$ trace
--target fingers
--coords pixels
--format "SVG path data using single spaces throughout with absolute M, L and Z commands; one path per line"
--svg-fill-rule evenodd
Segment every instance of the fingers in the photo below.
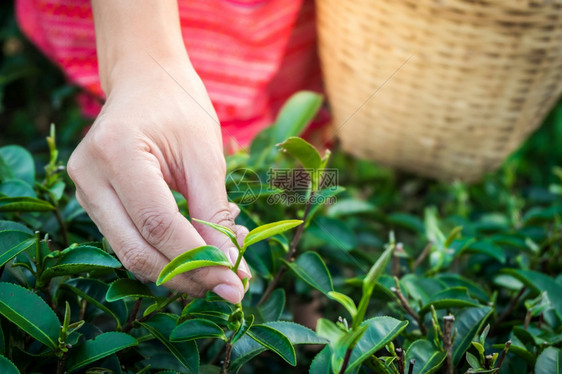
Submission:
M 163 267 L 169 263 L 169 259 L 153 247 L 140 235 L 114 191 L 109 185 L 99 189 L 95 195 L 88 195 L 93 199 L 87 199 L 81 191 L 76 194 L 80 203 L 89 213 L 100 230 L 112 245 L 115 252 L 125 267 L 143 281 L 156 281 Z M 178 275 L 164 285 L 168 288 L 195 296 L 203 296 L 207 290 L 212 290 L 228 301 L 234 303 L 240 302 L 243 296 L 241 282 L 229 269 L 221 267 L 210 267 L 199 269 Z
M 239 245 L 243 245 L 243 238 L 247 233 L 247 229 L 234 223 L 235 217 L 239 214 L 240 210 L 235 204 L 228 202 L 224 180 L 225 180 L 224 169 L 219 167 L 199 173 L 195 176 L 189 176 L 189 189 L 182 191 L 188 200 L 189 212 L 192 217 L 224 226 L 229 228 L 235 232 L 238 239 Z M 208 244 L 216 246 L 224 251 L 234 264 L 238 256 L 239 251 L 225 235 L 205 225 L 195 222 L 194 226 Z M 237 271 L 241 278 L 252 278 L 251 272 L 245 260 L 243 258 Z

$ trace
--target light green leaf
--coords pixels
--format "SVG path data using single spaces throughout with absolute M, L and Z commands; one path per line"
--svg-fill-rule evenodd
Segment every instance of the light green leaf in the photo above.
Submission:
M 67 364 L 69 371 L 73 371 L 124 349 L 129 347 L 136 346 L 138 343 L 136 339 L 130 335 L 120 332 L 107 332 L 97 336 L 94 339 L 88 340 L 71 349 L 69 352 Z
M 221 250 L 216 247 L 208 245 L 205 245 L 188 251 L 178 256 L 163 268 L 158 277 L 156 284 L 160 285 L 168 281 L 177 275 L 185 272 L 204 267 L 215 266 L 225 266 L 230 268 L 231 264 L 228 258 Z
M 560 349 L 552 347 L 548 347 L 538 356 L 535 366 L 535 374 L 558 374 L 562 373 L 562 352 Z
M 158 313 L 149 320 L 145 322 L 139 322 L 145 328 L 164 345 L 189 372 L 195 374 L 199 372 L 199 354 L 196 342 L 194 341 L 180 342 L 170 342 L 168 338 L 176 326 L 176 317 L 168 314 Z
M 266 321 L 277 321 L 281 316 L 283 312 L 285 305 L 286 300 L 285 296 L 285 292 L 282 288 L 278 288 L 273 291 L 270 296 L 263 304 L 260 308 L 261 312 L 263 316 Z
M 367 326 L 367 328 L 353 349 L 349 363 L 348 368 L 345 372 L 353 372 L 353 369 L 360 366 L 362 362 L 369 358 L 373 354 L 382 348 L 394 339 L 405 329 L 408 324 L 408 321 L 400 321 L 391 317 L 384 316 L 380 317 L 375 317 L 367 320 L 362 323 L 361 326 Z
M 412 343 L 409 347 L 406 353 L 406 358 L 405 362 L 408 363 L 412 360 L 415 360 L 412 374 L 428 374 L 436 372 L 440 368 L 446 357 L 446 353 L 435 348 L 435 347 L 429 340 L 419 339 Z
M 59 256 L 55 259 L 54 263 L 48 263 L 41 277 L 43 279 L 51 278 L 56 276 L 69 275 L 102 269 L 120 268 L 122 265 L 117 259 L 103 250 L 89 245 L 81 245 L 68 248 L 61 252 Z
M 346 295 L 336 291 L 330 291 L 327 295 L 333 300 L 334 300 L 341 304 L 349 313 L 352 319 L 356 317 L 355 316 L 357 312 L 357 308 L 352 298 Z
M 303 223 L 303 220 L 282 220 L 284 221 L 279 221 L 260 226 L 250 231 L 245 238 L 243 248 L 244 250 L 251 245 L 291 229 Z
M 286 336 L 277 330 L 267 325 L 254 325 L 247 333 L 251 338 L 260 344 L 276 353 L 288 363 L 293 366 L 296 366 L 296 354 L 293 345 Z
M 9 359 L 5 357 L 0 355 L 0 373 L 5 374 L 20 374 L 19 370 Z
M 175 327 L 171 333 L 170 337 L 170 341 L 174 342 L 183 341 L 187 341 L 205 338 L 216 338 L 226 340 L 226 337 L 222 329 L 216 324 L 208 320 L 200 318 L 195 319 L 191 319 L 184 322 Z
M 320 318 L 317 322 L 316 331 L 319 337 L 323 338 L 327 340 L 332 347 L 347 333 L 340 328 L 333 322 L 329 320 L 324 318 Z
M 119 300 L 130 297 L 137 298 L 154 298 L 155 296 L 147 286 L 137 280 L 126 278 L 120 278 L 110 284 L 106 294 L 106 301 L 111 302 Z
M 478 307 L 474 308 L 469 308 L 462 311 L 457 317 L 453 325 L 453 329 L 458 331 L 453 346 L 453 360 L 456 366 L 458 364 L 471 344 L 471 342 L 476 334 L 481 330 L 484 324 L 493 311 L 493 309 L 489 307 Z
M 320 155 L 314 146 L 309 143 L 303 139 L 298 137 L 291 137 L 280 143 L 276 145 L 298 160 L 302 165 L 304 169 L 310 169 L 315 170 L 319 168 L 322 162 Z
M 340 200 L 328 208 L 328 215 L 332 217 L 340 217 L 347 216 L 356 215 L 364 213 L 372 213 L 376 211 L 376 207 L 370 203 L 366 201 L 353 198 L 349 198 Z
M 13 145 L 7 145 L 9 146 L 0 147 L 0 157 L 7 168 L 9 174 L 0 179 L 8 179 L 8 177 L 20 179 L 25 181 L 31 185 L 35 184 L 35 163 L 31 154 L 31 153 L 21 146 Z M 2 172 L 6 173 L 5 168 Z
M 34 212 L 47 211 L 51 211 L 55 209 L 53 205 L 46 201 L 35 198 L 29 197 L 0 197 L 0 212 L 17 212 L 30 211 Z
M 0 265 L 1 267 L 17 255 L 30 247 L 35 243 L 35 238 L 27 232 L 18 231 L 14 230 L 7 230 L 3 231 L 0 231 Z
M 357 314 L 353 321 L 353 328 L 356 329 L 361 323 L 364 317 L 373 291 L 379 279 L 385 270 L 394 250 L 394 243 L 391 242 L 373 265 L 364 279 L 362 287 L 363 293 L 358 308 Z
M 218 231 L 227 236 L 236 247 L 238 247 L 238 244 L 236 235 L 230 228 L 217 224 L 201 220 L 194 218 L 191 219 L 194 221 L 203 224 L 212 228 Z
M 300 255 L 295 262 L 288 262 L 284 260 L 283 261 L 295 274 L 309 285 L 327 295 L 331 291 L 333 291 L 333 286 L 331 277 L 325 264 L 321 257 L 315 252 L 308 251 Z
M 59 335 L 60 322 L 53 310 L 48 306 L 42 298 L 30 291 L 24 288 L 14 284 L 1 282 L 0 285 L 0 314 L 31 336 L 52 349 L 56 348 Z
M 323 97 L 316 93 L 309 91 L 300 91 L 290 97 L 282 107 L 272 128 L 273 145 L 279 143 L 290 137 L 300 135 L 315 116 L 323 101 Z

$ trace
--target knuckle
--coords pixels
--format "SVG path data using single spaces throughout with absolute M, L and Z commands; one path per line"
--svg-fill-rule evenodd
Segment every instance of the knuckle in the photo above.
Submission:
M 124 267 L 128 270 L 134 274 L 142 276 L 147 273 L 150 265 L 148 254 L 144 251 L 137 248 L 130 248 L 124 251 L 123 251 L 120 259 Z
M 122 149 L 123 143 L 117 130 L 119 127 L 110 120 L 101 119 L 101 120 L 96 121 L 96 127 L 92 129 L 90 135 L 87 139 L 87 144 L 89 151 L 96 157 L 103 159 L 111 159 L 115 153 Z
M 173 233 L 174 219 L 171 214 L 159 213 L 152 211 L 144 211 L 139 214 L 140 230 L 141 235 L 152 245 L 161 245 L 167 242 Z
M 220 209 L 214 213 L 209 217 L 208 221 L 224 226 L 231 228 L 234 228 L 235 225 L 234 220 L 232 213 L 229 209 L 225 207 Z

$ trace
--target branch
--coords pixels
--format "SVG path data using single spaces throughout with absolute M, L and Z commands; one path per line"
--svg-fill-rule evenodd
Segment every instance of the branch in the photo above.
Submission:
M 306 204 L 305 210 L 302 219 L 303 223 L 299 225 L 291 243 L 290 247 L 285 259 L 288 262 L 294 262 L 296 253 L 297 245 L 304 230 L 304 226 L 312 205 L 312 200 L 314 196 L 315 192 L 311 192 Z M 285 273 L 287 269 L 283 263 L 276 275 L 272 281 L 268 286 L 266 290 L 259 301 L 257 305 L 258 307 L 262 305 L 270 296 L 282 277 Z
M 408 314 L 412 316 L 417 323 L 423 335 L 427 335 L 427 330 L 424 324 L 419 315 L 411 306 L 407 300 L 402 293 L 399 284 L 398 280 L 395 276 L 395 281 L 396 287 L 391 287 L 389 291 L 393 292 L 398 299 L 402 307 Z
M 516 295 L 511 301 L 508 306 L 504 311 L 496 320 L 492 326 L 491 325 L 490 331 L 494 331 L 500 324 L 502 322 L 508 317 L 510 316 L 516 307 L 520 299 L 524 292 L 525 292 L 526 288 L 527 287 L 523 286 Z
M 339 374 L 345 374 L 345 372 L 348 366 L 350 359 L 352 351 L 351 347 L 350 349 L 349 347 L 346 352 L 342 366 L 340 370 Z
M 444 326 L 443 329 L 443 347 L 447 354 L 446 359 L 446 363 L 444 373 L 447 374 L 454 374 L 454 367 L 452 353 L 453 341 L 452 337 L 453 333 L 453 324 L 456 318 L 450 314 L 443 317 L 443 322 Z

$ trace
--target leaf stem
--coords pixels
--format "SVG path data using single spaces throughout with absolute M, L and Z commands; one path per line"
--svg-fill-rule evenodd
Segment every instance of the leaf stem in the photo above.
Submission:
M 135 301 L 132 311 L 122 331 L 126 333 L 130 331 L 133 326 L 133 322 L 137 319 L 137 315 L 140 309 L 142 302 L 142 297 Z
M 346 354 L 345 354 L 343 363 L 339 373 L 342 374 L 344 374 L 349 364 L 349 363 L 351 356 L 352 351 L 352 347 L 350 347 L 346 350 Z
M 297 245 L 304 230 L 304 227 L 306 220 L 311 208 L 313 199 L 315 192 L 313 191 L 310 195 L 307 201 L 303 215 L 302 220 L 304 222 L 299 225 L 291 243 L 290 247 L 285 259 L 288 262 L 294 262 L 296 253 Z M 286 265 L 282 264 L 274 278 L 267 288 L 257 305 L 260 306 L 268 299 L 280 280 L 287 270 Z
M 445 367 L 444 374 L 454 374 L 454 367 L 452 354 L 453 340 L 452 338 L 453 334 L 453 324 L 456 318 L 450 314 L 443 317 L 443 347 L 447 354 Z
M 505 343 L 504 349 L 503 349 L 498 361 L 498 362 L 497 368 L 499 372 L 499 368 L 500 369 L 508 351 L 513 341 L 509 340 Z
M 390 287 L 390 291 L 394 293 L 403 309 L 410 315 L 414 318 L 418 325 L 422 334 L 427 336 L 427 330 L 422 320 L 419 315 L 411 306 L 403 294 L 402 294 L 400 286 L 397 278 L 395 276 L 395 281 L 396 287 Z
M 516 308 L 519 301 L 526 289 L 526 288 L 527 287 L 523 286 L 516 295 L 511 301 L 508 306 L 504 311 L 496 320 L 492 326 L 491 325 L 490 331 L 494 331 L 498 326 L 499 328 L 500 323 L 504 321 L 507 317 L 511 315 L 514 309 Z
M 234 330 L 231 336 L 225 346 L 225 357 L 223 363 L 222 362 L 221 374 L 227 374 L 230 365 L 232 349 L 232 340 L 235 334 Z

